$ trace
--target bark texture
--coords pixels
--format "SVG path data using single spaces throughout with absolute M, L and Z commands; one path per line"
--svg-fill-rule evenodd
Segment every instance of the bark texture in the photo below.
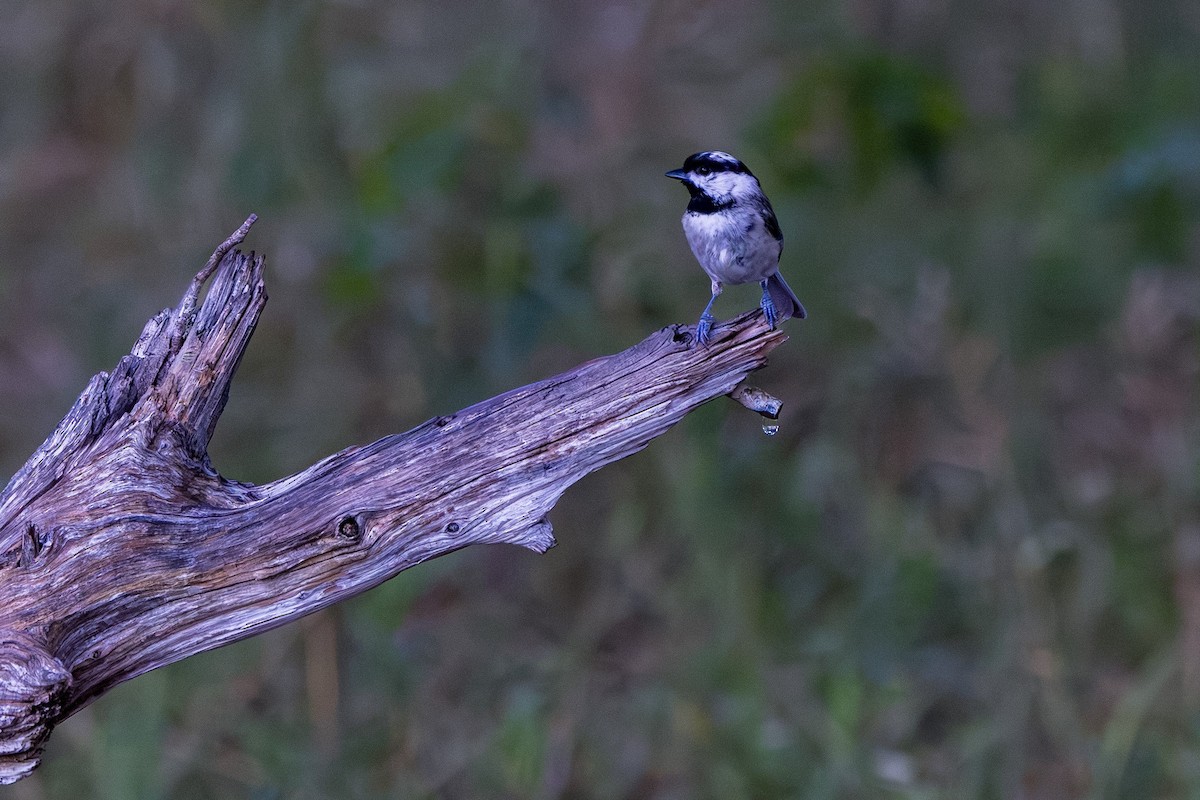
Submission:
M 691 328 L 671 325 L 632 347 L 373 443 L 339 452 L 290 477 L 260 486 L 228 480 L 213 470 L 206 451 L 235 372 L 265 303 L 261 256 L 234 251 L 254 222 L 253 216 L 217 250 L 192 282 L 178 307 L 155 314 L 132 349 L 111 372 L 95 375 L 62 422 L 0 494 L 0 783 L 12 783 L 34 769 L 53 726 L 120 682 L 185 657 L 260 633 L 373 587 L 420 562 L 473 544 L 507 542 L 543 552 L 555 544 L 546 515 L 567 486 L 606 464 L 640 450 L 698 405 L 730 392 L 786 338 L 755 310 L 717 328 L 709 347 L 694 347 Z M 769 416 L 779 408 L 770 396 L 739 391 L 738 401 Z M 211 277 L 212 283 L 201 304 L 201 288 Z

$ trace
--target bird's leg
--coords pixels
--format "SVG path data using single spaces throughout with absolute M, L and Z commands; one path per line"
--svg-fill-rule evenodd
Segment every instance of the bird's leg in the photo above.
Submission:
M 778 317 L 778 313 L 770 296 L 768 289 L 768 281 L 763 279 L 760 283 L 762 290 L 762 297 L 760 303 L 762 309 L 771 329 L 775 329 Z
M 714 319 L 711 313 L 711 308 L 716 299 L 723 290 L 723 286 L 718 280 L 712 280 L 711 289 L 712 294 L 709 302 L 706 306 L 700 317 L 697 327 L 696 338 L 699 344 L 704 345 L 708 342 L 713 325 Z

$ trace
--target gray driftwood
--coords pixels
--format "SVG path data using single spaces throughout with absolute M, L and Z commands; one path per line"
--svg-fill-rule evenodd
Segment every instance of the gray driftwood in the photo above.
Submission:
M 542 553 L 555 543 L 545 516 L 568 485 L 606 464 L 638 451 L 698 405 L 731 392 L 786 336 L 768 329 L 757 311 L 717 328 L 710 347 L 693 347 L 691 329 L 672 325 L 628 349 L 369 444 L 344 450 L 290 477 L 259 486 L 228 480 L 214 470 L 206 451 L 234 374 L 265 303 L 261 256 L 234 251 L 254 222 L 253 216 L 218 249 L 192 282 L 179 306 L 154 315 L 133 348 L 111 372 L 96 374 L 57 428 L 0 494 L 0 783 L 14 783 L 34 768 L 53 726 L 122 681 L 197 653 L 255 635 L 376 586 L 412 565 L 478 543 L 514 543 Z M 778 411 L 769 395 L 740 391 L 735 399 L 765 415 Z M 201 288 L 211 277 L 212 286 L 201 304 Z

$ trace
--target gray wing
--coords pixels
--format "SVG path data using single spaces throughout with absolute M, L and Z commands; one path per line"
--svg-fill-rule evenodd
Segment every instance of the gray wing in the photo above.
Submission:
M 762 194 L 759 210 L 763 218 L 765 228 L 773 237 L 776 241 L 780 242 L 782 249 L 783 234 L 780 226 L 769 200 Z

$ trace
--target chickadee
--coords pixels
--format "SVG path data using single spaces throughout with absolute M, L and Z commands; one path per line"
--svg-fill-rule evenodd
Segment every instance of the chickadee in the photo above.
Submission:
M 771 205 L 753 174 L 739 159 L 721 151 L 705 151 L 688 156 L 682 168 L 667 172 L 666 176 L 681 181 L 692 196 L 682 220 L 685 235 L 693 253 L 711 279 L 711 298 L 699 320 L 696 336 L 700 344 L 707 344 L 714 321 L 710 308 L 726 284 L 735 285 L 758 281 L 762 289 L 761 307 L 770 326 L 789 317 L 806 318 L 805 309 L 778 271 L 782 245 L 782 232 Z

